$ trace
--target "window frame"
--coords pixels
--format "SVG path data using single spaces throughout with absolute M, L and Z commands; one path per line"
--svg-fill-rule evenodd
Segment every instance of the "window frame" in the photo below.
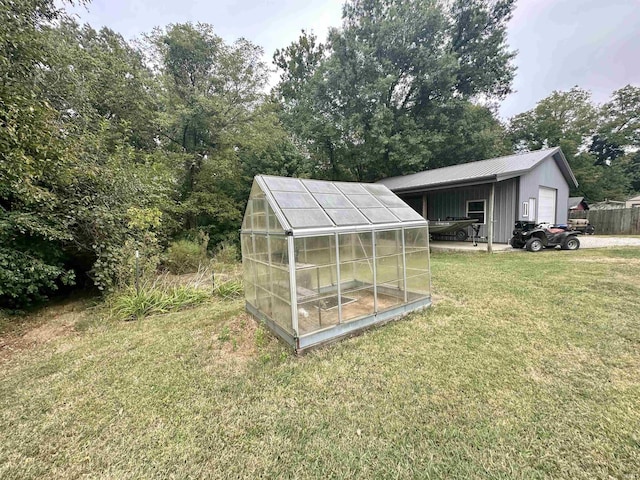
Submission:
M 470 218 L 476 218 L 470 216 L 470 213 L 479 214 L 477 213 L 482 213 L 482 218 L 483 222 L 474 222 L 474 225 L 486 225 L 486 217 L 487 199 L 475 199 L 473 200 L 466 200 L 466 216 Z M 470 211 L 469 208 L 470 203 L 474 203 L 475 202 L 482 202 L 483 206 L 482 212 L 475 210 Z

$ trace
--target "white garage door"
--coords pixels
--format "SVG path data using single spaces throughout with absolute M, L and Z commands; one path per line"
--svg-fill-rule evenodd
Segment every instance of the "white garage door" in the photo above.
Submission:
M 539 187 L 538 204 L 538 214 L 537 223 L 549 223 L 554 224 L 556 221 L 556 190 L 544 187 Z

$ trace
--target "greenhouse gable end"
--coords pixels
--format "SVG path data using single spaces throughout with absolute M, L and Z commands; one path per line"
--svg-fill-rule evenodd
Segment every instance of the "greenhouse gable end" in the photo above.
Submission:
M 431 304 L 428 223 L 384 185 L 323 181 L 256 175 L 242 225 L 241 236 L 246 304 L 247 310 L 298 351 L 354 333 L 372 325 L 393 319 Z

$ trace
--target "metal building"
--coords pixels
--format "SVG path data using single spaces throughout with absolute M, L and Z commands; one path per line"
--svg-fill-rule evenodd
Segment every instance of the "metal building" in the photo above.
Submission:
M 354 333 L 369 326 L 397 318 L 409 312 L 429 306 L 431 302 L 428 226 L 425 220 L 384 185 L 320 181 L 268 176 L 255 176 L 241 231 L 241 238 L 246 304 L 247 310 L 298 351 Z
M 425 171 L 409 175 L 384 179 L 379 182 L 392 190 L 427 219 L 434 220 L 444 220 L 448 217 L 476 217 L 479 234 L 489 242 L 507 243 L 511 235 L 515 221 L 520 220 L 533 222 L 558 224 L 567 222 L 569 191 L 578 185 L 569 165 L 560 148 L 552 148 L 462 164 Z

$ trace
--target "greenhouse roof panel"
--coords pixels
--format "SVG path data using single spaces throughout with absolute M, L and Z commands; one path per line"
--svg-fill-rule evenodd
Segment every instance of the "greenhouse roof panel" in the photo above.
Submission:
M 336 228 L 342 231 L 351 227 L 358 229 L 369 227 L 382 228 L 388 226 L 408 224 L 415 225 L 426 224 L 425 220 L 385 186 L 381 184 L 364 184 L 352 182 L 336 182 L 256 175 L 250 198 L 256 198 L 257 194 L 264 195 L 285 231 L 300 232 L 312 230 L 329 231 Z M 247 214 L 255 214 L 255 205 L 251 212 L 248 206 Z M 243 230 L 247 230 L 248 222 L 243 222 Z M 254 228 L 262 223 L 253 222 Z
M 330 217 L 334 223 L 338 226 L 359 225 L 365 225 L 370 223 L 358 210 L 352 209 L 328 209 L 327 212 Z

